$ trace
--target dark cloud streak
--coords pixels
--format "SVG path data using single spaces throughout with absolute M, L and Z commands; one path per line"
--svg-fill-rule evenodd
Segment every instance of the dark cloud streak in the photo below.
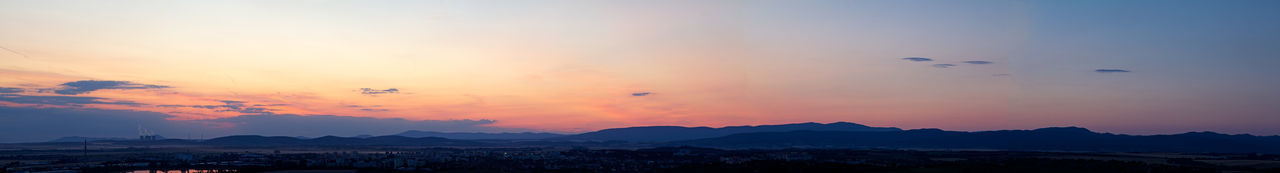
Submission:
M 1100 73 L 1127 73 L 1132 71 L 1121 69 L 1096 69 L 1095 72 Z
M 934 60 L 930 58 L 916 57 L 908 57 L 906 58 L 902 58 L 902 59 L 910 61 L 915 61 L 919 62 L 928 61 L 932 61 Z
M 360 88 L 361 94 L 368 95 L 369 95 L 390 94 L 399 93 L 399 89 L 395 88 L 391 88 L 383 90 L 374 89 L 370 88 Z
M 61 84 L 62 88 L 54 90 L 54 93 L 65 95 L 75 95 L 87 93 L 98 90 L 109 89 L 148 89 L 171 88 L 168 86 L 143 84 L 139 84 L 127 81 L 107 81 L 85 80 L 83 81 L 79 81 L 69 82 Z
M 109 99 L 98 97 L 63 96 L 32 96 L 12 94 L 0 94 L 0 101 L 27 104 L 42 104 L 47 105 L 70 106 L 81 106 L 87 104 L 103 104 L 122 105 L 139 106 L 145 104 L 138 103 L 131 101 L 102 101 Z
M 993 62 L 987 61 L 965 61 L 962 63 L 973 64 L 981 65 L 986 64 L 993 64 Z
M 159 107 L 188 107 L 193 108 L 208 109 L 213 110 L 217 112 L 236 112 L 250 114 L 273 114 L 275 113 L 270 111 L 275 111 L 278 109 L 273 109 L 257 107 L 262 104 L 246 105 L 244 101 L 221 100 L 218 102 L 223 102 L 223 105 L 156 105 Z M 271 104 L 274 105 L 279 105 L 277 104 Z
M 0 87 L 0 93 L 19 93 L 24 92 L 24 89 L 20 88 L 16 88 Z

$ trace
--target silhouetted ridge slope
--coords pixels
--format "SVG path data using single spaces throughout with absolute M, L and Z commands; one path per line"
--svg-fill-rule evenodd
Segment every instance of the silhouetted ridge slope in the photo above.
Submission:
M 290 137 L 276 136 L 270 137 L 254 135 L 239 135 L 235 136 L 229 136 L 210 139 L 202 142 L 206 144 L 225 145 L 294 145 L 301 144 L 303 140 L 301 139 Z
M 282 136 L 269 137 L 253 135 L 242 135 L 240 136 L 230 136 L 211 139 L 202 142 L 203 144 L 216 145 L 239 146 L 341 146 L 364 145 L 411 146 L 473 146 L 480 145 L 481 143 L 469 141 L 445 139 L 446 138 L 431 137 L 415 138 L 399 136 L 382 136 L 363 138 L 327 136 L 310 139 L 302 139 L 291 137 L 280 137 Z
M 806 123 L 775 125 L 747 126 L 730 126 L 721 128 L 699 127 L 661 126 L 649 126 L 608 129 L 575 135 L 555 138 L 550 139 L 573 140 L 615 140 L 649 142 L 658 142 L 684 140 L 718 137 L 742 133 L 769 132 L 782 132 L 803 130 L 818 131 L 901 131 L 901 129 L 889 127 L 871 127 L 855 123 L 841 122 L 827 124 L 815 123 Z
M 565 136 L 565 135 L 550 133 L 533 133 L 529 132 L 517 133 L 485 133 L 463 132 L 438 132 L 424 131 L 410 130 L 401 133 L 395 134 L 395 136 L 416 137 L 438 137 L 452 139 L 544 139 Z
M 1280 153 L 1280 136 L 1227 135 L 1208 132 L 1199 132 L 1169 135 L 1135 136 L 1093 132 L 1080 127 L 1055 127 L 1030 130 L 1010 130 L 969 132 L 947 131 L 932 129 L 880 132 L 816 131 L 769 132 L 736 134 L 722 137 L 672 142 L 671 145 L 685 145 L 723 147 L 803 147 L 906 148 L 965 149 L 1049 150 L 1072 151 L 1157 152 L 1216 152 L 1220 153 L 1251 152 Z

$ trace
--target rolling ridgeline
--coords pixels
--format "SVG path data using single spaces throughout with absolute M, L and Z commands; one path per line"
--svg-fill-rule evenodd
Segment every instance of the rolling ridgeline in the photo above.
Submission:
M 750 126 L 734 126 L 718 128 L 702 127 L 656 126 L 617 128 L 579 134 L 567 135 L 548 133 L 465 133 L 408 131 L 394 135 L 370 137 L 342 137 L 328 136 L 316 138 L 274 137 L 247 135 L 221 137 L 197 142 L 181 140 L 139 141 L 133 142 L 172 143 L 225 146 L 460 146 L 499 146 L 508 147 L 531 146 L 633 146 L 645 147 L 668 146 L 689 146 L 723 148 L 829 148 L 880 149 L 960 149 L 1044 151 L 1137 152 L 1232 153 L 1280 153 L 1280 136 L 1229 135 L 1210 132 L 1194 132 L 1166 135 L 1131 135 L 1100 133 L 1077 127 L 1055 127 L 1030 130 L 1007 130 L 970 132 L 929 129 L 904 130 L 891 127 L 873 127 L 847 122 L 837 122 L 828 124 L 814 123 Z

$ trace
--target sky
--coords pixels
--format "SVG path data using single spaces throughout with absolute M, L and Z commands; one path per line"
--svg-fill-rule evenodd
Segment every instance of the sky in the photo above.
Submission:
M 1248 0 L 1233 1 L 1147 0 L 1121 1 L 662 1 L 146 1 L 0 0 L 0 111 L 0 142 L 42 141 L 64 136 L 134 136 L 138 125 L 169 137 L 245 134 L 297 136 L 389 134 L 407 130 L 466 132 L 536 132 L 577 133 L 610 128 L 659 125 L 718 126 L 846 121 L 875 126 L 973 131 L 1078 126 L 1101 132 L 1131 134 L 1169 134 L 1196 131 L 1280 136 L 1280 51 L 1280 1 Z

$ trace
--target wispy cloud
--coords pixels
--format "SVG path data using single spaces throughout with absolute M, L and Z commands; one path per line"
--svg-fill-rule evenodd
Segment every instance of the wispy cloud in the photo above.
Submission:
M 110 101 L 109 99 L 97 97 L 64 96 L 31 96 L 12 94 L 0 94 L 0 101 L 25 104 L 40 104 L 47 105 L 70 106 L 81 106 L 87 104 L 102 104 L 123 105 L 138 106 L 144 104 L 131 101 Z
M 361 108 L 358 110 L 372 112 L 377 112 L 390 111 L 390 109 L 381 108 L 379 108 L 383 106 L 379 105 L 371 105 L 367 106 L 363 105 L 347 105 L 344 107 L 357 108 Z
M 995 62 L 987 61 L 963 61 L 963 63 L 972 64 L 982 65 L 983 64 L 992 64 Z
M 948 68 L 953 67 L 958 65 L 952 64 L 935 64 L 931 66 L 934 66 L 932 67 L 941 68 Z
M 255 104 L 252 106 L 286 106 L 290 104 L 288 104 Z
M 932 61 L 934 60 L 930 58 L 918 57 L 908 57 L 906 58 L 902 58 L 902 59 L 910 61 L 915 61 L 919 62 L 924 61 Z
M 239 110 L 233 110 L 233 111 L 241 113 L 252 114 L 274 114 L 274 113 L 269 111 L 277 111 L 277 109 L 262 108 L 256 107 L 250 107 L 246 108 L 243 108 Z
M 62 88 L 55 89 L 54 93 L 65 95 L 74 95 L 86 93 L 98 90 L 109 89 L 147 89 L 170 88 L 169 86 L 158 85 L 140 84 L 127 81 L 108 81 L 85 80 L 81 81 L 68 82 L 61 84 Z
M 651 92 L 640 92 L 638 93 L 633 93 L 630 95 L 635 96 L 646 96 L 651 94 Z
M 360 88 L 361 94 L 367 95 L 371 95 L 388 94 L 399 93 L 400 90 L 396 88 L 392 88 L 380 90 L 376 89 L 368 88 Z
M 0 93 L 20 93 L 24 91 L 24 89 L 20 88 L 16 88 L 0 87 Z
M 1096 69 L 1095 72 L 1100 73 L 1125 73 L 1130 72 L 1132 71 L 1121 69 Z
M 276 111 L 276 109 L 264 108 L 257 106 L 266 106 L 261 104 L 250 105 L 246 105 L 244 101 L 220 100 L 219 102 L 225 103 L 222 105 L 157 105 L 157 107 L 184 107 L 204 109 L 208 109 L 213 110 L 217 112 L 236 112 L 250 114 L 275 114 L 270 111 Z

